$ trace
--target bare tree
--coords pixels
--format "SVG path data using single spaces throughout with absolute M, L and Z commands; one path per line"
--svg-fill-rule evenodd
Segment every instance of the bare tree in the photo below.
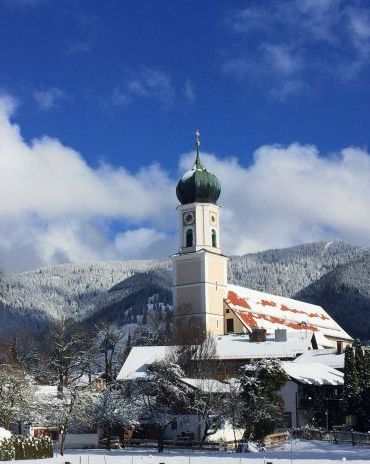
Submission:
M 213 336 L 209 334 L 205 337 L 201 343 L 194 345 L 184 345 L 176 347 L 172 355 L 174 362 L 178 363 L 185 373 L 186 376 L 193 379 L 193 383 L 195 387 L 191 395 L 191 401 L 189 401 L 189 410 L 198 415 L 202 432 L 200 438 L 201 444 L 211 435 L 217 432 L 223 423 L 223 417 L 226 406 L 226 399 L 229 389 L 228 385 L 217 380 L 219 376 L 222 364 L 217 355 L 217 347 Z
M 112 383 L 116 375 L 117 371 L 118 363 L 122 354 L 123 346 L 123 337 L 122 332 L 119 331 L 114 324 L 106 322 L 99 324 L 96 328 L 96 332 L 97 346 L 99 355 L 99 366 L 104 372 L 103 376 L 107 384 Z
M 76 325 L 70 321 L 63 318 L 56 321 L 51 333 L 49 344 L 50 353 L 49 354 L 49 362 L 51 370 L 56 378 L 59 391 L 62 395 L 64 388 L 76 384 L 84 374 L 90 373 L 91 369 L 93 350 L 91 341 L 86 334 L 76 329 Z

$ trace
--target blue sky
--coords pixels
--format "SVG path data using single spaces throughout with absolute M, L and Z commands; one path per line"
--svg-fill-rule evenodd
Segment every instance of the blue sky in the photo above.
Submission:
M 39 185 L 57 169 L 50 159 L 42 160 L 32 141 L 58 140 L 60 167 L 68 161 L 68 146 L 73 152 L 74 159 L 86 164 L 84 181 L 75 194 L 85 199 L 79 211 L 65 204 L 58 210 L 59 195 L 45 180 L 44 196 L 49 197 L 50 204 L 46 211 L 34 185 L 27 185 L 18 201 L 0 216 L 0 265 L 10 270 L 20 270 L 55 262 L 165 256 L 176 249 L 176 228 L 174 185 L 179 173 L 191 164 L 195 128 L 201 129 L 204 157 L 224 183 L 225 252 L 238 253 L 320 239 L 341 239 L 368 246 L 370 227 L 364 220 L 346 219 L 346 207 L 362 216 L 362 199 L 369 199 L 363 189 L 355 192 L 353 186 L 366 185 L 367 180 L 354 177 L 355 167 L 367 175 L 369 134 L 370 5 L 367 1 L 341 0 L 237 1 L 148 0 L 144 1 L 102 0 L 0 0 L 0 87 L 3 98 L 4 131 L 12 135 L 12 145 L 3 147 L 4 153 L 30 148 L 35 161 L 32 168 Z M 149 207 L 157 216 L 146 212 L 147 197 L 143 197 L 136 214 L 115 208 L 95 207 L 100 200 L 91 195 L 87 178 L 113 186 L 115 174 L 122 171 L 151 197 L 145 182 L 156 182 L 157 202 Z M 298 205 L 288 204 L 284 194 L 277 205 L 268 199 L 276 198 L 275 173 L 284 166 L 280 180 L 300 187 L 301 181 L 296 176 L 311 159 L 312 163 L 306 170 L 307 194 Z M 321 192 L 315 212 L 307 211 L 311 175 L 325 191 L 329 179 L 338 179 L 338 168 L 345 181 L 331 189 L 337 194 L 326 202 L 328 192 L 312 187 Z M 255 174 L 262 167 L 270 174 L 257 198 L 258 189 L 249 190 L 242 180 L 236 191 L 230 187 L 242 172 L 256 183 Z M 108 194 L 107 204 L 133 202 L 120 187 Z M 279 222 L 261 220 L 277 207 L 281 207 Z M 341 202 L 341 211 L 322 212 L 323 206 Z M 16 243 L 7 242 L 9 228 L 20 232 Z M 343 152 L 347 147 L 355 147 L 349 163 Z M 22 178 L 23 171 L 12 179 L 13 189 Z M 109 168 L 111 178 L 107 180 L 103 165 Z M 266 228 L 276 228 L 258 240 Z M 344 197 L 340 186 L 349 181 Z M 235 218 L 241 214 L 247 217 L 239 224 Z M 5 160 L 8 170 L 15 157 Z M 281 153 L 282 159 L 277 170 L 274 166 Z M 27 207 L 27 200 L 35 195 L 35 201 Z M 68 231 L 62 230 L 61 224 L 70 226 Z M 298 170 L 290 170 L 293 160 Z M 282 147 L 276 156 L 276 143 Z M 13 132 L 18 125 L 21 136 Z M 243 211 L 236 211 L 236 202 Z

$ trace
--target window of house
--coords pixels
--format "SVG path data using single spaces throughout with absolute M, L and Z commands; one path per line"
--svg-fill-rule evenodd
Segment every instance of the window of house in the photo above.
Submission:
M 232 319 L 227 319 L 226 322 L 226 329 L 228 333 L 230 332 L 234 332 L 234 320 Z
M 217 235 L 215 229 L 212 229 L 212 247 L 217 247 Z
M 186 233 L 186 247 L 192 247 L 193 245 L 193 231 L 192 229 L 188 229 Z

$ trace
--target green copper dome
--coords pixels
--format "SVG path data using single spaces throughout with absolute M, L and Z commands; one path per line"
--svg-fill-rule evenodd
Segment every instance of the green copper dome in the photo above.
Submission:
M 179 181 L 176 188 L 177 197 L 181 204 L 189 204 L 195 202 L 211 203 L 216 204 L 221 192 L 221 186 L 217 177 L 213 174 L 204 168 L 199 156 L 199 152 L 197 148 L 197 155 L 195 163 L 192 169 L 184 174 Z

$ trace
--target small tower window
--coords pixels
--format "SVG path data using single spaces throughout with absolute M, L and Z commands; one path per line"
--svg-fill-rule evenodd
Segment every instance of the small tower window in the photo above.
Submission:
M 215 229 L 212 229 L 212 247 L 218 248 L 217 247 L 217 235 Z
M 192 229 L 188 229 L 186 233 L 186 247 L 192 247 L 193 245 L 193 231 Z

